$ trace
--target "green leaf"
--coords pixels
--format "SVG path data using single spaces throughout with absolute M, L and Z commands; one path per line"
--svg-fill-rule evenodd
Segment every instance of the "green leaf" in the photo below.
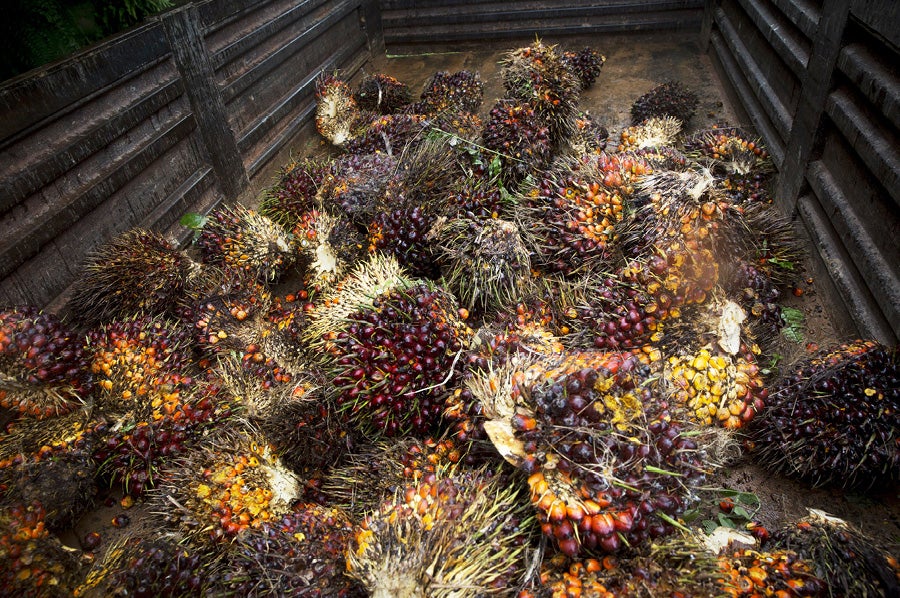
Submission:
M 206 223 L 208 219 L 206 216 L 196 213 L 186 213 L 181 218 L 179 222 L 183 226 L 195 231 L 200 230 Z
M 499 176 L 502 168 L 502 163 L 499 154 L 495 154 L 492 159 L 490 163 L 489 169 L 489 173 L 491 178 L 495 178 Z
M 735 506 L 732 511 L 731 515 L 734 517 L 739 517 L 743 519 L 750 520 L 752 517 L 750 513 L 742 506 Z
M 788 307 L 782 307 L 782 316 L 786 324 L 781 333 L 789 340 L 796 343 L 803 343 L 803 337 L 804 323 L 805 319 L 803 314 L 799 309 Z
M 712 520 L 703 520 L 701 524 L 704 531 L 707 535 L 711 534 L 719 527 L 718 523 Z
M 720 526 L 734 529 L 736 526 L 734 522 L 726 515 L 723 513 L 718 513 L 718 521 Z

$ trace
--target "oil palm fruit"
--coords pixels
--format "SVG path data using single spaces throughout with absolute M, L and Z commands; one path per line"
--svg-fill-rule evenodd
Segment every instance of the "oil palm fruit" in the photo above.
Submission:
M 479 219 L 500 218 L 508 211 L 509 197 L 501 188 L 500 175 L 494 177 L 490 176 L 489 167 L 484 167 L 484 162 L 490 162 L 490 157 L 482 158 L 480 154 L 471 171 L 457 184 L 452 186 L 448 193 L 449 197 L 446 217 L 450 219 L 459 218 Z
M 292 230 L 292 243 L 298 255 L 298 267 L 303 273 L 303 285 L 311 289 L 321 289 L 328 288 L 342 278 L 363 257 L 367 247 L 365 235 L 349 221 L 349 217 L 339 211 L 334 215 L 320 206 L 305 212 L 296 220 Z
M 699 102 L 696 94 L 679 82 L 670 80 L 656 87 L 636 100 L 631 107 L 632 123 L 636 125 L 650 118 L 656 117 L 671 116 L 676 118 L 685 124 L 689 123 L 694 114 Z
M 764 347 L 770 346 L 779 335 L 786 322 L 779 302 L 782 294 L 768 273 L 768 269 L 757 266 L 747 260 L 736 260 L 723 275 L 723 286 L 727 295 L 741 305 L 748 318 L 748 325 L 754 338 Z
M 457 298 L 462 306 L 470 310 L 476 307 L 486 311 L 494 310 L 519 303 L 527 291 L 531 278 L 531 264 L 529 252 L 516 225 L 508 221 L 497 219 L 476 220 L 472 219 L 453 219 L 440 222 L 432 232 L 437 237 L 438 261 L 441 265 L 444 283 Z
M 571 153 L 575 155 L 580 155 L 603 152 L 607 148 L 609 135 L 607 128 L 598 122 L 591 115 L 586 112 L 579 112 L 575 120 L 575 130 L 568 140 L 568 144 L 571 149 Z
M 290 229 L 303 213 L 315 206 L 318 193 L 329 170 L 328 165 L 322 161 L 311 159 L 305 159 L 298 161 L 292 161 L 280 171 L 278 181 L 265 191 L 260 203 L 259 213 L 264 216 L 285 227 Z
M 144 228 L 134 228 L 120 234 L 91 253 L 83 266 L 83 276 L 77 281 L 68 309 L 88 325 L 145 314 L 174 315 L 180 307 L 187 305 L 202 293 L 216 276 L 215 270 L 194 262 L 185 252 L 177 249 L 159 233 Z
M 46 418 L 68 413 L 78 408 L 92 391 L 93 381 L 89 367 L 91 357 L 78 336 L 56 316 L 33 307 L 25 306 L 0 311 L 0 406 L 35 418 Z
M 3 505 L 0 509 L 0 593 L 7 596 L 45 596 L 54 597 L 71 596 L 78 571 L 78 561 L 71 550 L 67 550 L 56 536 L 51 534 L 45 525 L 45 512 L 40 503 Z
M 547 127 L 553 144 L 558 145 L 571 135 L 578 112 L 577 107 L 581 84 L 578 78 L 567 68 L 555 46 L 545 45 L 538 39 L 533 45 L 509 51 L 500 63 L 502 78 L 508 97 L 528 103 L 538 116 L 543 125 Z
M 349 154 L 338 157 L 331 164 L 323 179 L 318 195 L 325 209 L 330 212 L 338 210 L 346 214 L 355 225 L 364 228 L 369 224 L 377 211 L 377 200 L 382 194 L 389 178 L 396 168 L 397 158 L 383 153 L 364 155 Z
M 679 136 L 683 128 L 683 123 L 673 116 L 651 117 L 640 124 L 627 127 L 620 135 L 620 141 L 617 149 L 620 152 L 642 150 L 661 147 L 669 147 L 677 145 Z
M 484 426 L 499 453 L 528 475 L 531 499 L 544 535 L 552 540 L 559 551 L 573 558 L 583 552 L 612 552 L 673 532 L 672 522 L 691 503 L 691 487 L 704 480 L 707 471 L 698 442 L 684 434 L 690 428 L 670 414 L 656 398 L 652 374 L 642 353 L 570 353 L 551 359 L 518 359 L 495 371 L 476 376 L 466 384 L 481 401 L 489 421 Z
M 308 344 L 319 353 L 322 364 L 333 384 L 337 406 L 364 431 L 391 436 L 412 431 L 423 435 L 440 419 L 443 385 L 448 381 L 468 335 L 468 329 L 459 314 L 455 298 L 443 288 L 428 282 L 410 278 L 393 258 L 376 254 L 363 263 L 310 314 L 311 319 L 306 335 Z
M 323 75 L 316 82 L 316 107 L 315 118 L 316 128 L 320 135 L 333 144 L 342 147 L 352 135 L 352 132 L 361 116 L 361 111 L 354 99 L 350 86 L 335 75 Z
M 291 250 L 289 237 L 283 228 L 267 217 L 239 205 L 232 206 L 222 206 L 211 213 L 198 238 L 197 244 L 204 263 L 221 266 L 227 269 L 244 272 L 256 277 L 261 282 L 273 282 L 293 263 L 294 255 Z
M 736 127 L 722 127 L 697 132 L 685 141 L 685 149 L 694 159 L 706 161 L 713 172 L 719 175 L 733 175 L 764 174 L 773 171 L 773 165 L 767 151 L 759 139 L 753 138 L 746 132 Z
M 378 73 L 364 77 L 352 96 L 357 106 L 364 110 L 384 114 L 400 112 L 412 102 L 412 97 L 408 86 L 390 75 L 382 73 Z
M 406 146 L 412 143 L 418 138 L 422 136 L 427 124 L 425 116 L 420 114 L 413 114 L 402 113 L 398 114 L 379 115 L 369 118 L 362 118 L 357 124 L 344 144 L 344 148 L 351 154 L 367 154 L 382 153 L 391 156 L 400 155 Z
M 483 85 L 478 72 L 462 70 L 453 73 L 442 71 L 435 73 L 425 85 L 419 101 L 411 107 L 411 112 L 433 116 L 445 112 L 477 112 L 483 101 Z
M 649 147 L 641 149 L 633 150 L 633 154 L 647 164 L 650 170 L 654 172 L 661 171 L 682 171 L 687 169 L 689 162 L 686 156 L 680 151 L 672 147 Z
M 790 374 L 771 389 L 767 407 L 754 421 L 750 434 L 757 460 L 771 470 L 802 478 L 816 485 L 827 484 L 862 490 L 895 484 L 900 477 L 900 452 L 897 445 L 897 431 L 900 426 L 900 351 L 875 342 L 859 340 L 823 351 L 798 363 Z
M 552 144 L 549 130 L 528 102 L 515 99 L 501 99 L 494 105 L 489 114 L 482 133 L 482 144 L 489 150 L 497 153 L 487 157 L 488 161 L 496 160 L 499 168 L 499 179 L 507 189 L 515 189 L 527 176 L 535 174 L 548 166 L 552 157 Z
M 830 596 L 890 596 L 900 594 L 900 568 L 897 557 L 849 523 L 814 509 L 809 509 L 809 515 L 795 523 L 789 524 L 773 532 L 766 546 L 785 551 L 793 551 L 810 564 L 816 576 L 825 582 Z
M 601 54 L 596 50 L 589 47 L 586 47 L 581 50 L 576 52 L 572 51 L 564 51 L 561 56 L 561 61 L 577 78 L 580 84 L 582 90 L 590 88 L 598 77 L 607 58 Z
M 509 593 L 518 583 L 526 568 L 525 555 L 534 526 L 521 495 L 524 491 L 501 476 L 491 476 L 482 471 L 461 471 L 457 469 L 455 473 L 432 476 L 408 487 L 365 519 L 347 548 L 347 574 L 360 581 L 371 596 L 405 598 L 424 596 L 443 598 L 464 595 L 488 595 Z
M 827 596 L 827 588 L 824 582 L 816 576 L 811 563 L 803 559 L 795 552 L 782 550 L 760 551 L 750 548 L 726 548 L 719 557 L 719 565 L 724 578 L 723 584 L 726 596 L 733 598 L 761 598 L 767 596 Z
M 246 426 L 233 426 L 229 428 L 221 427 L 205 438 L 201 446 L 161 472 L 160 481 L 152 498 L 152 507 L 168 528 L 183 534 L 193 546 L 209 546 L 221 542 L 230 543 L 243 531 L 249 528 L 261 528 L 264 523 L 278 520 L 291 511 L 291 505 L 300 497 L 301 487 L 298 477 L 285 467 L 256 429 Z M 181 505 L 180 509 L 172 509 L 173 504 Z

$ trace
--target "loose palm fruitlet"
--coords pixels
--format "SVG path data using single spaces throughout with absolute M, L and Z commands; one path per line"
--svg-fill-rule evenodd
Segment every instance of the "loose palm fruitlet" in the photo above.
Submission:
M 74 293 L 69 304 L 70 311 L 88 325 L 147 314 L 160 315 L 174 315 L 180 307 L 187 305 L 202 294 L 216 276 L 214 269 L 206 268 L 195 262 L 184 252 L 176 248 L 158 232 L 140 228 L 134 228 L 122 233 L 90 254 L 83 267 L 83 274 L 76 283 Z
M 362 264 L 312 313 L 306 337 L 311 346 L 320 350 L 320 357 L 333 385 L 337 407 L 365 432 L 392 436 L 408 433 L 425 434 L 439 421 L 442 408 L 441 397 L 468 335 L 468 328 L 459 316 L 456 300 L 449 292 L 431 283 L 409 278 L 393 258 L 377 254 Z
M 589 47 L 586 47 L 577 52 L 571 51 L 563 52 L 561 58 L 562 63 L 578 78 L 582 90 L 590 88 L 593 84 L 599 75 L 607 58 L 601 54 L 596 50 Z
M 318 192 L 330 167 L 324 162 L 312 159 L 306 159 L 298 162 L 293 161 L 280 171 L 278 182 L 266 190 L 260 202 L 259 213 L 264 216 L 285 227 L 290 229 L 301 215 L 315 206 Z
M 577 107 L 581 84 L 578 78 L 569 70 L 554 46 L 546 45 L 539 40 L 530 46 L 509 51 L 501 62 L 501 75 L 508 97 L 528 103 L 538 116 L 543 125 L 549 129 L 550 138 L 554 145 L 562 144 L 572 134 L 578 111 Z
M 750 435 L 756 459 L 771 470 L 800 477 L 817 485 L 827 484 L 862 490 L 896 484 L 900 477 L 900 449 L 897 444 L 900 427 L 900 350 L 871 341 L 860 340 L 821 352 L 796 365 L 793 372 L 771 389 L 767 408 L 754 420 Z
M 389 75 L 381 73 L 377 73 L 365 77 L 359 84 L 353 95 L 355 102 L 361 109 L 384 114 L 389 114 L 399 112 L 408 106 L 412 100 L 411 94 L 408 86 Z
M 91 353 L 84 348 L 80 338 L 55 315 L 28 306 L 0 311 L 0 406 L 38 418 L 47 418 L 67 413 L 79 407 L 93 389 L 93 380 L 89 368 Z
M 452 73 L 442 71 L 435 73 L 423 90 L 420 101 L 412 106 L 411 112 L 432 116 L 445 112 L 476 112 L 483 102 L 483 85 L 479 73 L 462 70 Z
M 821 511 L 810 509 L 807 517 L 773 532 L 766 546 L 794 552 L 809 563 L 815 574 L 827 584 L 829 596 L 900 596 L 900 565 L 897 558 L 848 522 L 832 517 Z
M 699 103 L 697 95 L 678 81 L 667 81 L 637 99 L 631 107 L 632 123 L 636 125 L 650 118 L 656 117 L 671 116 L 677 118 L 681 123 L 686 124 L 691 120 Z
M 360 581 L 371 596 L 406 598 L 421 596 L 444 598 L 466 595 L 503 595 L 516 587 L 526 569 L 525 555 L 534 526 L 522 497 L 522 489 L 503 476 L 492 476 L 481 470 L 464 471 L 458 469 L 427 476 L 419 483 L 410 485 L 365 519 L 347 548 L 347 574 Z
M 362 113 L 353 98 L 352 91 L 348 84 L 334 75 L 323 75 L 316 82 L 316 107 L 315 118 L 316 128 L 320 135 L 333 144 L 342 147 L 350 137 Z
M 486 157 L 488 161 L 496 160 L 500 169 L 499 178 L 505 187 L 513 189 L 529 175 L 534 174 L 549 166 L 552 156 L 552 145 L 549 134 L 549 130 L 540 120 L 529 103 L 514 99 L 500 99 L 492 108 L 482 133 L 482 144 L 496 154 Z
M 239 205 L 231 207 L 224 206 L 217 209 L 210 215 L 197 240 L 197 244 L 204 263 L 218 265 L 228 269 L 246 272 L 264 283 L 275 281 L 293 262 L 295 253 L 291 250 L 289 237 L 283 228 L 267 217 Z
M 731 598 L 759 598 L 770 597 L 787 598 L 808 596 L 823 597 L 828 595 L 826 583 L 815 575 L 811 563 L 803 559 L 795 552 L 782 550 L 762 551 L 746 548 L 737 549 L 726 548 L 719 558 L 719 565 L 724 577 L 723 583 L 725 595 Z

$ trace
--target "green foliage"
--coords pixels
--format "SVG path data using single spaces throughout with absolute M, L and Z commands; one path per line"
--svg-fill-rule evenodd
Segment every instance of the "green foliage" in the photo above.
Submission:
M 789 340 L 796 343 L 803 343 L 804 321 L 804 316 L 802 312 L 796 308 L 782 307 L 782 316 L 785 322 L 785 326 L 782 330 L 782 334 Z

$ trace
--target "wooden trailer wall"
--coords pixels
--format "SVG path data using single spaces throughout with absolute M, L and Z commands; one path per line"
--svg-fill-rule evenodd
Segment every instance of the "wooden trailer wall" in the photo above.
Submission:
M 375 0 L 208 0 L 189 3 L 63 61 L 17 77 L 0 86 L 0 305 L 28 304 L 53 307 L 74 280 L 87 253 L 119 233 L 135 226 L 149 227 L 182 239 L 187 233 L 177 222 L 185 212 L 207 212 L 219 202 L 239 199 L 271 158 L 287 147 L 299 130 L 313 118 L 315 77 L 338 67 L 349 78 L 374 52 L 383 52 Z
M 828 293 L 859 334 L 895 344 L 900 336 L 900 65 L 900 3 L 890 0 L 707 0 L 702 36 L 726 86 L 767 143 L 779 169 L 776 200 L 782 211 L 799 219 L 811 238 L 819 283 L 830 282 Z

